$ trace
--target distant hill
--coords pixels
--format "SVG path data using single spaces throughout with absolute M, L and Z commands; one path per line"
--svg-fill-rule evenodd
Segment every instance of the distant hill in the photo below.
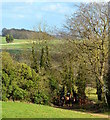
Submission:
M 2 31 L 2 36 L 6 36 L 7 34 L 14 35 L 12 36 L 16 39 L 41 39 L 39 40 L 47 39 L 51 39 L 56 38 L 54 36 L 47 34 L 49 33 L 43 32 L 37 32 L 29 30 L 23 29 L 13 29 L 15 28 L 9 29 L 3 28 Z

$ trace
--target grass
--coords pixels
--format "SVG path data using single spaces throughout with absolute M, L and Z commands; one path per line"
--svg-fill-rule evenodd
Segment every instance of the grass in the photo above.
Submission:
M 2 117 L 5 118 L 98 118 L 98 115 L 97 117 L 93 115 L 82 112 L 79 112 L 70 110 L 66 110 L 58 108 L 56 108 L 48 106 L 40 105 L 36 104 L 32 104 L 20 102 L 2 102 Z
M 1 42 L 0 43 L 2 47 L 2 49 L 15 49 L 13 50 L 18 49 L 30 49 L 32 46 L 33 40 L 29 39 L 14 39 L 14 42 L 12 43 L 7 43 L 5 39 L 5 37 L 0 37 Z M 67 41 L 62 41 L 55 39 L 53 40 L 45 40 L 47 41 L 43 40 L 34 40 L 35 43 L 36 41 L 36 45 L 39 50 L 43 45 L 49 44 L 47 45 L 50 47 L 51 51 L 54 51 L 55 52 L 59 50 L 60 47 L 61 49 L 61 45 L 65 44 L 66 42 Z M 56 48 L 57 45 L 57 50 Z
M 88 87 L 86 89 L 86 94 L 89 99 L 92 100 L 96 102 L 98 102 L 98 100 L 96 92 L 96 88 Z
M 31 40 L 25 39 L 14 39 L 14 42 L 12 43 L 21 43 L 21 44 L 25 42 L 29 42 Z M 4 37 L 0 37 L 1 41 L 1 44 L 5 44 L 9 45 L 10 44 L 6 42 L 6 38 Z
M 31 44 L 32 42 L 32 40 L 20 39 L 14 39 L 14 42 L 12 43 L 7 43 L 5 39 L 5 37 L 1 37 L 3 38 L 0 38 L 1 39 L 1 43 L 0 44 L 2 45 L 2 49 L 21 49 L 30 48 L 31 46 L 30 42 Z

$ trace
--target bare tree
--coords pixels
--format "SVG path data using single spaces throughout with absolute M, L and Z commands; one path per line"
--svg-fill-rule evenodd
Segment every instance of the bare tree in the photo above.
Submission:
M 108 8 L 107 3 L 90 3 L 86 4 L 80 4 L 80 6 L 78 6 L 78 10 L 67 19 L 67 23 L 65 26 L 67 29 L 71 37 L 74 37 L 81 40 L 83 42 L 78 42 L 80 43 L 76 44 L 77 50 L 82 50 L 79 57 L 80 59 L 84 59 L 85 58 L 84 54 L 82 56 L 82 52 L 86 54 L 86 59 L 88 58 L 89 62 L 92 67 L 91 68 L 93 69 L 89 70 L 94 74 L 95 74 L 96 78 L 97 91 L 99 100 L 102 100 L 102 92 L 104 93 L 104 97 L 106 98 L 105 91 L 105 83 L 104 78 L 106 70 L 106 66 L 108 55 Z M 74 43 L 75 45 L 75 42 Z

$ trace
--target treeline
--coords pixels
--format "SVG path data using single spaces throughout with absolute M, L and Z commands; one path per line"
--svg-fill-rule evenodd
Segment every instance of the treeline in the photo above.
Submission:
M 40 31 L 38 32 L 33 31 L 29 30 L 21 29 L 13 29 L 15 28 L 9 29 L 3 28 L 2 31 L 2 36 L 5 36 L 9 34 L 10 35 L 11 35 L 16 39 L 37 39 L 41 40 L 46 39 L 52 39 L 56 37 L 53 36 L 48 34 L 48 33 Z

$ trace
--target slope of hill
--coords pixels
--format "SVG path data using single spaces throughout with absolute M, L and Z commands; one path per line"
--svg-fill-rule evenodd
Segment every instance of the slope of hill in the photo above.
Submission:
M 96 116 L 82 112 L 79 112 L 70 110 L 66 110 L 58 108 L 56 108 L 48 106 L 35 104 L 31 104 L 20 102 L 2 102 L 2 117 L 5 118 L 97 118 L 97 116 Z

